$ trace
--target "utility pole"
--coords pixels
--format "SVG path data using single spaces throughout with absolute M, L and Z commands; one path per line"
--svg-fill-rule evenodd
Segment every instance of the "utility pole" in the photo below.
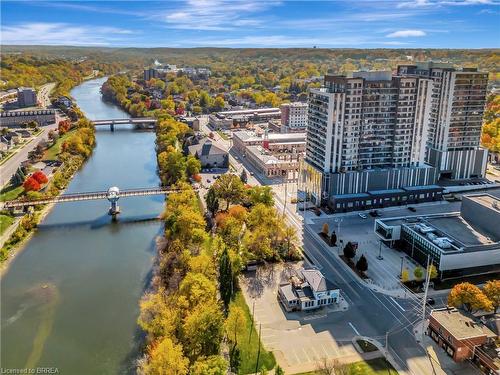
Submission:
M 287 200 L 287 176 L 284 176 L 284 187 L 285 187 L 284 191 L 284 195 L 283 212 L 283 217 L 285 216 Z M 287 172 L 288 174 L 288 171 Z
M 258 373 L 259 368 L 258 368 L 260 356 L 261 344 L 260 337 L 261 339 L 261 324 L 259 324 L 259 328 L 258 345 L 258 350 L 256 364 L 255 373 Z
M 426 307 L 427 297 L 430 279 L 429 265 L 431 261 L 429 254 L 427 258 L 426 275 L 426 280 L 425 284 L 424 293 L 422 304 L 422 331 L 421 340 L 423 343 L 424 335 L 425 315 L 426 311 Z
M 382 240 L 379 240 L 379 256 L 378 254 L 377 259 L 382 260 L 384 259 L 381 254 L 382 250 Z

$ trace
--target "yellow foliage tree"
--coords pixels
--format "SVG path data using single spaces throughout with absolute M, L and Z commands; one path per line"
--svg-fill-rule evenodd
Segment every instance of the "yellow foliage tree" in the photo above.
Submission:
M 141 364 L 138 372 L 142 375 L 182 375 L 187 374 L 189 362 L 187 358 L 184 357 L 181 345 L 175 343 L 169 338 L 167 337 L 162 340 L 154 347 L 150 351 L 148 360 Z
M 476 286 L 470 283 L 465 282 L 455 285 L 452 289 L 448 297 L 448 304 L 458 308 L 462 308 L 467 311 L 471 313 L 480 310 L 491 311 L 493 308 L 493 304 L 481 290 Z
M 483 289 L 483 292 L 490 301 L 492 303 L 493 309 L 496 312 L 500 306 L 500 280 L 491 280 L 486 283 Z

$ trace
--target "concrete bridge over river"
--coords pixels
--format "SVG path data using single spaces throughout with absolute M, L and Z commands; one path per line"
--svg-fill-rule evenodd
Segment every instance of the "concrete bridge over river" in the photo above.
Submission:
M 103 126 L 109 126 L 111 131 L 114 131 L 115 126 L 134 124 L 137 128 L 148 129 L 152 129 L 156 127 L 157 119 L 149 117 L 142 117 L 140 118 L 129 118 L 107 119 L 101 119 L 92 121 L 94 125 L 98 127 Z

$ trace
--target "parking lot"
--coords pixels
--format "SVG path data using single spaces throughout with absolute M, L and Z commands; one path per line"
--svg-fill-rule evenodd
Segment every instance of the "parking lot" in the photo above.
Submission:
M 306 372 L 315 370 L 318 362 L 324 358 L 334 359 L 342 357 L 345 362 L 355 362 L 362 359 L 361 355 L 355 350 L 351 341 L 352 331 L 347 321 L 348 317 L 348 304 L 344 300 L 339 307 L 333 306 L 309 312 L 298 312 L 286 313 L 277 299 L 277 290 L 280 282 L 287 282 L 293 269 L 299 269 L 302 265 L 302 261 L 291 264 L 274 264 L 261 267 L 255 272 L 245 274 L 241 281 L 241 286 L 250 311 L 254 311 L 254 315 L 257 331 L 261 328 L 261 340 L 266 349 L 273 351 L 279 364 L 288 373 Z

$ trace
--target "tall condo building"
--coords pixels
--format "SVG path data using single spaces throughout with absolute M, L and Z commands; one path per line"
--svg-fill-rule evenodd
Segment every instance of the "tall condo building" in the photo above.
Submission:
M 433 84 L 426 155 L 426 162 L 438 168 L 442 177 L 457 179 L 476 177 L 484 177 L 486 171 L 487 155 L 487 150 L 480 148 L 480 140 L 482 121 L 486 100 L 488 77 L 488 73 L 479 71 L 475 68 L 464 68 L 458 71 L 447 64 L 428 63 L 413 65 L 398 66 L 398 74 L 407 77 L 420 77 L 432 80 Z
M 355 72 L 348 76 L 326 75 L 323 88 L 310 90 L 309 97 L 306 157 L 303 164 L 300 183 L 315 204 L 328 204 L 331 208 L 352 209 L 437 199 L 442 189 L 435 185 L 439 177 L 462 178 L 484 176 L 486 167 L 487 151 L 479 148 L 482 118 L 486 97 L 487 75 L 474 69 L 457 70 L 442 64 L 424 64 L 399 66 L 395 75 L 385 71 L 369 72 Z
M 36 106 L 37 104 L 37 97 L 36 92 L 33 88 L 27 87 L 19 87 L 17 90 L 17 95 L 18 97 L 17 102 L 19 107 L 27 107 Z
M 281 114 L 281 133 L 292 132 L 303 132 L 307 126 L 308 114 L 308 107 L 307 103 L 299 102 L 295 102 L 291 103 L 285 103 L 280 106 Z
M 323 88 L 310 90 L 306 150 L 306 158 L 304 163 L 302 180 L 304 187 L 316 204 L 323 203 L 335 207 L 340 195 L 349 195 L 355 201 L 350 208 L 364 207 L 374 199 L 369 199 L 368 192 L 375 194 L 397 188 L 400 196 L 405 195 L 402 187 L 422 187 L 435 184 L 438 176 L 437 170 L 424 163 L 431 103 L 432 80 L 426 77 L 406 76 L 392 76 L 391 72 L 378 71 L 376 72 L 355 72 L 350 76 L 325 76 Z M 435 198 L 433 194 L 421 198 Z
M 154 78 L 159 78 L 159 72 L 157 69 L 153 68 L 147 68 L 149 69 L 144 69 L 143 74 L 143 79 L 146 81 L 148 81 Z

